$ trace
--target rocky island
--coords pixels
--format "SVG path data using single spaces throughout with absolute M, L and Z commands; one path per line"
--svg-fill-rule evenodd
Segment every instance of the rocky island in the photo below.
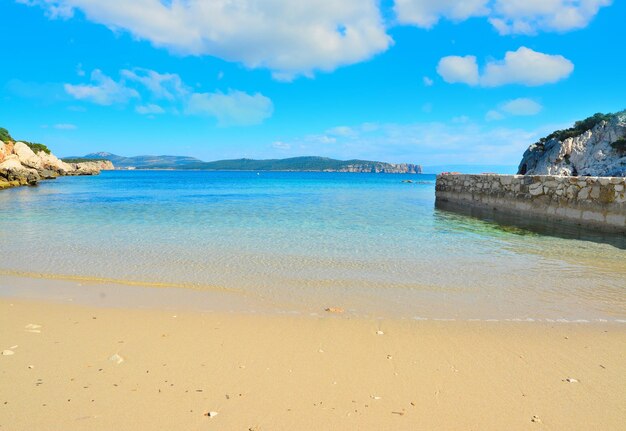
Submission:
M 93 160 L 76 163 L 68 163 L 61 160 L 51 153 L 45 145 L 14 141 L 6 129 L 0 128 L 0 175 L 0 190 L 12 187 L 26 185 L 36 185 L 40 180 L 57 178 L 59 176 L 90 175 L 97 175 L 102 170 L 114 169 L 112 162 L 105 160 Z

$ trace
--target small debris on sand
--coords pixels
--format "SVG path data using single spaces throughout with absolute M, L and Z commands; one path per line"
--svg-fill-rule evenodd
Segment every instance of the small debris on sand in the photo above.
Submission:
M 25 326 L 25 330 L 26 332 L 35 333 L 41 333 L 41 330 L 42 326 L 37 324 L 34 324 L 30 323 L 32 324 L 28 324 Z
M 109 360 L 116 363 L 117 364 L 121 364 L 125 360 L 123 357 L 116 353 L 109 358 Z
M 10 356 L 14 355 L 15 352 L 12 350 L 7 349 L 2 351 L 2 356 Z
M 28 369 L 34 369 L 34 365 L 28 365 Z
M 572 383 L 578 383 L 579 381 L 577 379 L 573 378 L 568 378 L 564 379 L 565 382 Z
M 531 419 L 531 422 L 536 423 L 541 423 L 541 419 L 538 416 L 534 415 L 533 415 Z
M 219 414 L 218 412 L 210 411 L 204 414 L 204 415 L 210 418 L 212 418 L 218 415 Z
M 384 332 L 380 330 L 379 330 L 375 333 L 378 335 L 384 335 Z
M 325 309 L 326 312 L 338 314 L 344 313 L 345 310 L 343 308 L 339 307 L 329 307 Z
M 383 399 L 379 396 L 376 396 L 372 395 L 371 398 L 375 400 L 378 400 Z
M 392 355 L 387 355 L 387 359 L 390 360 L 392 359 Z
M 402 416 L 406 413 L 405 412 L 397 411 L 393 411 L 390 413 Z

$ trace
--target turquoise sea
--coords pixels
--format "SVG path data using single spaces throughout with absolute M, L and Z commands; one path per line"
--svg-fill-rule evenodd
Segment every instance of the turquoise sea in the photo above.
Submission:
M 43 182 L 38 187 L 9 189 L 0 193 L 0 295 L 19 297 L 22 291 L 15 286 L 27 280 L 69 282 L 75 290 L 94 289 L 106 293 L 107 286 L 150 293 L 151 286 L 167 288 L 171 296 L 189 291 L 199 292 L 196 307 L 212 309 L 211 291 L 246 299 L 246 306 L 303 313 L 323 312 L 325 306 L 341 306 L 353 314 L 398 316 L 408 318 L 626 320 L 626 239 L 618 236 L 590 241 L 575 233 L 552 235 L 547 227 L 544 232 L 486 221 L 434 208 L 434 175 L 351 174 L 344 173 L 153 171 L 109 171 L 95 177 L 69 177 Z M 37 287 L 39 296 L 45 296 L 46 285 Z

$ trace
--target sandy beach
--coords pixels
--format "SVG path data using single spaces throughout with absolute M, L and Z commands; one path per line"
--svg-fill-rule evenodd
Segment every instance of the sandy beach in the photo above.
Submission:
M 626 420 L 626 327 L 621 323 L 591 324 L 562 323 L 426 321 L 355 319 L 342 314 L 327 313 L 324 317 L 228 314 L 92 307 L 7 299 L 0 300 L 0 419 L 1 430 L 146 430 L 150 429 L 221 430 L 541 430 L 621 430 Z

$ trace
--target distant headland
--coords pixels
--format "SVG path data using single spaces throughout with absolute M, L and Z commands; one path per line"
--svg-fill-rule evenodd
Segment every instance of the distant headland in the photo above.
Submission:
M 246 158 L 206 162 L 193 157 L 165 155 L 157 156 L 149 155 L 129 157 L 120 156 L 106 152 L 86 154 L 84 157 L 71 157 L 63 160 L 76 162 L 86 160 L 106 160 L 111 162 L 119 169 L 170 169 L 248 171 L 297 171 L 320 172 L 390 173 L 402 173 L 417 174 L 422 173 L 421 165 L 402 163 L 391 163 L 356 159 L 350 160 L 338 160 L 330 158 L 312 156 L 277 159 L 255 160 Z

